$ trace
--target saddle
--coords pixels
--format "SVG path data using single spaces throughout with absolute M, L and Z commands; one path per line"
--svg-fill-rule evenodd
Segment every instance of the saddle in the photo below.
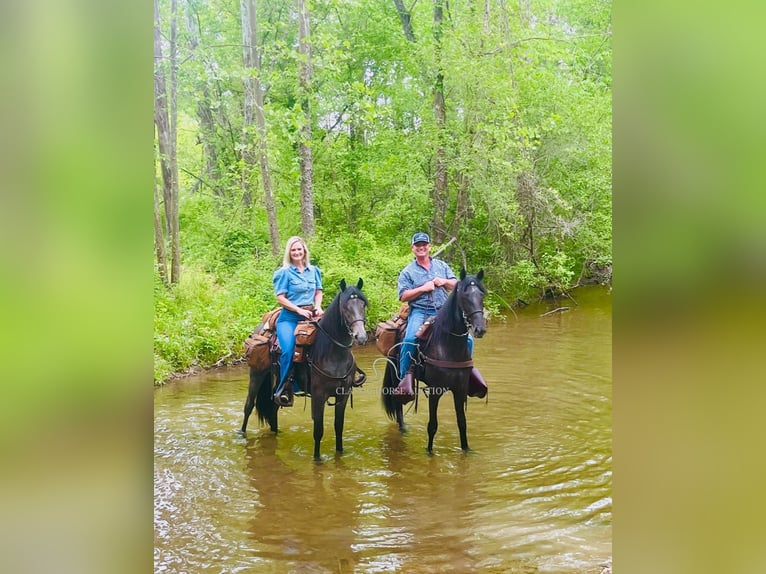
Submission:
M 408 304 L 404 303 L 397 312 L 391 319 L 378 323 L 376 330 L 376 347 L 383 356 L 392 357 L 396 355 L 397 351 L 392 351 L 396 344 L 404 338 L 410 309 Z
M 282 308 L 280 307 L 264 314 L 261 323 L 247 338 L 244 343 L 244 356 L 249 366 L 259 370 L 265 370 L 271 365 L 270 354 L 273 347 L 273 339 L 275 339 L 275 329 L 276 321 Z
M 276 335 L 276 323 L 283 307 L 279 307 L 264 314 L 261 323 L 246 339 L 244 345 L 244 352 L 248 365 L 259 370 L 264 370 L 270 366 L 272 361 L 270 355 L 274 353 L 279 354 L 281 353 Z M 306 361 L 308 348 L 313 344 L 316 336 L 316 323 L 309 321 L 299 321 L 294 332 L 296 343 L 292 361 L 298 363 Z

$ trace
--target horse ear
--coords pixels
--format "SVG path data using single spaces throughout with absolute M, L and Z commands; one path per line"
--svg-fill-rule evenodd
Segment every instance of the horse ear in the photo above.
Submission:
M 340 284 L 340 291 L 342 292 L 346 290 L 347 286 L 344 278 L 342 278 Z
M 360 290 L 362 289 L 363 285 L 363 279 L 361 278 L 360 277 L 357 284 L 357 288 Z
M 460 279 L 461 281 L 465 279 L 466 275 L 466 272 L 465 268 L 461 268 L 460 275 L 459 273 Z
M 477 279 L 480 281 L 482 281 L 484 276 L 484 272 L 482 268 L 478 273 L 477 275 Z

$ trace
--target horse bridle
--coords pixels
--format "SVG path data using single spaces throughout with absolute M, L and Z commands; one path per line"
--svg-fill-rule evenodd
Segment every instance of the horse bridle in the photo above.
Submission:
M 334 344 L 339 347 L 347 349 L 353 347 L 353 336 L 352 327 L 355 323 L 360 322 L 364 323 L 366 319 L 354 319 L 351 323 L 347 323 L 341 312 L 341 317 L 349 335 L 352 337 L 351 342 L 347 345 L 342 343 L 338 341 L 331 335 L 320 325 L 318 321 L 312 321 L 330 340 Z M 349 295 L 349 299 L 359 299 L 358 295 L 354 294 Z
M 347 324 L 341 312 L 341 317 L 343 318 L 343 322 L 347 329 L 348 333 L 352 338 L 350 343 L 347 345 L 339 342 L 322 327 L 318 321 L 312 321 L 330 340 L 334 344 L 339 347 L 347 349 L 352 347 L 353 343 L 353 333 L 351 328 L 355 323 L 360 322 L 364 323 L 365 319 L 356 319 Z M 356 362 L 352 361 L 351 367 L 347 373 L 341 376 L 332 375 L 326 372 L 313 362 L 309 357 L 309 363 L 310 367 L 318 371 L 323 376 L 328 379 L 335 380 L 344 380 L 348 378 L 357 367 Z M 359 299 L 358 295 L 354 294 L 350 294 L 349 299 Z
M 461 311 L 464 323 L 467 329 L 473 329 L 473 324 L 470 318 L 478 314 L 483 314 L 483 308 L 471 312 L 467 314 L 462 308 L 461 304 Z M 479 290 L 483 292 L 479 286 L 472 280 L 468 286 L 476 286 Z M 468 336 L 468 331 L 463 335 L 452 335 L 459 336 Z

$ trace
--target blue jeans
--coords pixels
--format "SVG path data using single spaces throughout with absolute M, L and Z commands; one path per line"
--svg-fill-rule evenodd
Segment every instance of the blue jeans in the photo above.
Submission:
M 415 334 L 420 327 L 429 317 L 433 317 L 438 310 L 415 308 L 411 307 L 407 326 L 400 350 L 399 371 L 399 378 L 401 379 L 407 371 L 417 351 Z M 474 341 L 472 335 L 469 333 L 467 340 L 469 355 L 472 355 Z
M 295 345 L 295 329 L 299 321 L 303 319 L 301 316 L 291 311 L 283 309 L 278 318 L 276 324 L 276 332 L 281 350 L 280 363 L 280 379 L 276 393 L 281 393 L 283 385 L 289 371 L 292 361 Z

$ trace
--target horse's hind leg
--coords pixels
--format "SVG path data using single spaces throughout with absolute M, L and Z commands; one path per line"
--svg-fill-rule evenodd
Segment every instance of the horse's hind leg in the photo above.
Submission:
M 403 412 L 403 406 L 399 403 L 395 413 L 397 425 L 398 423 L 398 428 L 401 433 L 406 433 L 406 428 L 404 423 Z
M 464 452 L 469 450 L 467 439 L 467 426 L 465 409 L 466 405 L 466 395 L 459 392 L 453 391 L 453 396 L 458 428 L 460 436 L 461 448 Z
M 438 429 L 438 417 L 437 419 L 438 404 L 441 397 L 441 393 L 433 392 L 433 387 L 429 393 L 429 419 L 427 427 L 428 435 L 428 444 L 427 451 L 432 454 L 434 437 Z
M 253 374 L 251 369 L 250 375 L 250 379 L 247 398 L 244 407 L 244 417 L 240 433 L 245 434 L 249 417 L 253 411 L 258 387 L 258 379 Z

